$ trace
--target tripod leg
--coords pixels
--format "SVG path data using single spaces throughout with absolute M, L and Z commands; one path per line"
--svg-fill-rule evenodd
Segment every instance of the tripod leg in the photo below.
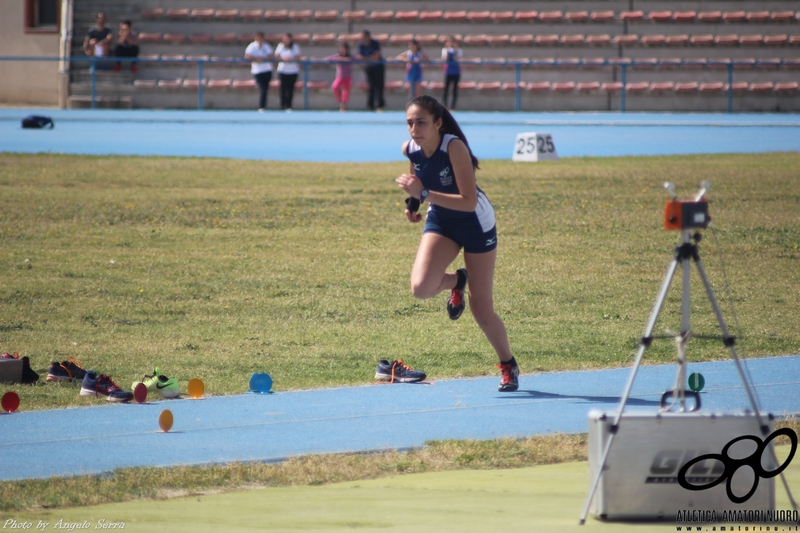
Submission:
M 579 524 L 584 524 L 601 478 L 622 414 L 631 392 L 635 378 L 641 363 L 644 353 L 651 343 L 652 339 L 652 333 L 659 315 L 663 307 L 669 287 L 674 277 L 679 261 L 677 256 L 670 264 L 657 297 L 656 302 L 652 310 L 641 339 L 633 367 L 621 399 L 616 417 L 613 424 L 611 433 L 607 442 L 583 512 Z
M 750 384 L 744 372 L 739 358 L 734 345 L 734 338 L 730 334 L 721 312 L 719 305 L 700 259 L 696 257 L 695 262 L 705 288 L 723 335 L 723 341 L 725 345 L 729 350 L 734 361 L 762 432 L 766 430 L 766 426 L 761 417 L 760 408 L 754 395 Z
M 678 342 L 677 352 L 678 356 L 678 370 L 676 382 L 673 392 L 673 401 L 679 400 L 681 412 L 686 409 L 685 389 L 686 379 L 686 345 L 691 337 L 691 322 L 690 318 L 691 310 L 690 294 L 691 262 L 690 258 L 688 254 L 683 254 L 681 259 L 682 273 L 681 327 L 680 339 Z M 691 242 L 691 236 L 685 231 L 683 236 L 684 246 L 689 247 Z M 689 249 L 696 249 L 692 244 Z
M 705 271 L 699 256 L 695 258 L 695 262 L 723 335 L 723 341 L 728 348 L 734 361 L 747 394 L 751 403 L 762 434 L 766 435 L 768 426 L 764 422 L 761 416 L 760 408 L 752 391 L 752 387 L 747 378 L 743 370 L 741 362 L 736 352 L 734 338 L 730 336 L 728 329 L 721 312 L 719 305 Z M 794 499 L 786 479 L 782 471 L 780 476 L 790 502 L 794 509 L 798 511 L 798 505 Z M 778 465 L 778 460 L 774 450 L 774 446 L 770 446 L 771 458 Z

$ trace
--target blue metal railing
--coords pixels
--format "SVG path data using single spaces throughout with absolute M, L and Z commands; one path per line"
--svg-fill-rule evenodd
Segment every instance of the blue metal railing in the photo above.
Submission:
M 702 66 L 693 61 L 645 61 L 623 58 L 617 58 L 601 62 L 578 59 L 532 59 L 462 61 L 462 67 L 492 67 L 511 68 L 515 69 L 515 91 L 514 104 L 516 113 L 521 111 L 521 83 L 522 69 L 542 67 L 594 68 L 607 67 L 620 69 L 620 112 L 626 112 L 627 74 L 628 68 L 644 67 L 649 68 L 657 68 L 663 66 L 671 68 L 684 68 L 690 65 L 695 68 L 701 66 L 705 68 L 722 67 L 727 68 L 727 112 L 731 114 L 733 107 L 733 72 L 738 60 L 707 60 Z M 198 110 L 204 109 L 204 73 L 206 64 L 251 64 L 248 60 L 236 58 L 206 59 L 200 58 L 164 59 L 113 57 L 50 57 L 0 56 L 0 61 L 59 61 L 66 60 L 79 63 L 89 63 L 91 90 L 91 108 L 96 110 L 97 100 L 97 74 L 98 64 L 103 65 L 114 62 L 126 63 L 185 64 L 197 64 L 198 96 Z M 309 86 L 310 68 L 314 65 L 334 65 L 340 62 L 335 59 L 305 59 L 296 61 L 303 64 L 303 93 L 304 109 L 309 109 Z M 782 68 L 787 65 L 783 59 L 778 62 L 770 61 L 763 64 L 772 68 Z M 384 63 L 391 65 L 403 65 L 406 61 L 398 60 L 385 60 Z M 428 65 L 446 65 L 444 61 L 433 60 L 424 63 Z M 357 60 L 351 60 L 350 64 L 366 64 L 375 62 Z M 756 68 L 763 63 L 757 60 L 746 66 Z

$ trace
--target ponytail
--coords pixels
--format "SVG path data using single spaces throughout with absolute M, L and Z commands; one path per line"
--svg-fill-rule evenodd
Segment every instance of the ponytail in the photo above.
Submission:
M 442 120 L 442 125 L 439 131 L 441 135 L 450 134 L 455 135 L 464 143 L 468 150 L 472 164 L 475 169 L 479 169 L 479 161 L 474 155 L 463 132 L 452 114 L 433 97 L 428 95 L 422 95 L 410 101 L 405 108 L 408 108 L 414 105 L 426 110 L 434 117 L 434 122 L 440 119 Z

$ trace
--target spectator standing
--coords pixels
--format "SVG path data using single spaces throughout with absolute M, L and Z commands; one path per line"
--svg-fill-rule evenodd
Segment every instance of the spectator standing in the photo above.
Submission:
M 289 111 L 292 109 L 292 103 L 294 88 L 298 78 L 299 70 L 299 66 L 296 60 L 300 58 L 300 48 L 293 40 L 292 34 L 288 32 L 283 34 L 281 43 L 278 44 L 275 50 L 275 54 L 276 58 L 280 59 L 277 69 L 280 81 L 280 95 L 281 109 Z
M 382 111 L 385 105 L 384 96 L 385 74 L 385 64 L 381 54 L 380 43 L 376 40 L 372 38 L 369 30 L 364 30 L 358 43 L 358 59 L 370 62 L 365 65 L 365 72 L 369 88 L 368 92 L 367 109 L 371 111 Z
M 125 57 L 134 58 L 138 57 L 139 51 L 138 42 L 138 38 L 136 34 L 132 29 L 132 25 L 130 20 L 126 20 L 120 23 L 120 29 L 118 39 L 114 51 L 114 57 Z M 137 65 L 135 61 L 131 61 L 130 66 L 131 72 L 137 73 Z M 119 61 L 115 67 L 115 71 L 121 70 L 121 64 Z
M 96 25 L 88 33 L 85 37 L 83 45 L 84 52 L 89 56 L 100 57 L 109 57 L 110 47 L 113 36 L 111 30 L 106 27 L 106 21 L 104 13 L 101 12 L 96 15 Z
M 258 107 L 259 112 L 263 112 L 267 107 L 267 96 L 273 70 L 273 66 L 270 60 L 274 59 L 273 49 L 264 39 L 264 33 L 259 31 L 255 33 L 254 41 L 248 45 L 245 51 L 245 59 L 251 60 L 251 71 L 260 89 Z
M 422 51 L 420 44 L 416 39 L 412 39 L 409 43 L 409 50 L 398 55 L 397 58 L 406 61 L 406 81 L 409 86 L 409 100 L 413 99 L 421 94 L 421 83 L 423 79 L 421 62 L 430 60 Z
M 338 55 L 333 55 L 328 58 L 330 60 L 337 60 L 336 67 L 336 76 L 332 86 L 332 91 L 339 104 L 340 111 L 346 111 L 349 100 L 349 96 L 352 84 L 352 81 L 350 49 L 348 43 L 342 43 L 339 47 L 339 51 Z
M 448 95 L 450 86 L 453 85 L 453 94 L 451 103 L 449 107 L 450 110 L 455 110 L 458 94 L 458 86 L 461 74 L 459 61 L 462 57 L 462 50 L 459 48 L 457 40 L 452 36 L 447 39 L 446 45 L 442 50 L 442 58 L 445 62 L 444 69 L 445 78 L 444 83 L 443 105 L 447 108 Z

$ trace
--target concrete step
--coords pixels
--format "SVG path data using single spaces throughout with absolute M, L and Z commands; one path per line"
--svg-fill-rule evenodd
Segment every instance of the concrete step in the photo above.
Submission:
M 96 82 L 99 84 L 132 84 L 135 76 L 127 67 L 118 72 L 110 71 L 104 71 L 98 70 L 95 75 Z M 71 69 L 71 82 L 76 83 L 83 82 L 90 83 L 92 78 L 91 73 L 89 69 Z
M 128 83 L 98 83 L 96 86 L 96 94 L 101 95 L 112 95 L 112 96 L 129 94 L 135 91 L 135 88 L 132 81 Z M 74 94 L 91 95 L 91 82 L 85 81 L 87 82 L 76 82 L 70 83 L 69 93 Z
M 109 109 L 131 109 L 133 106 L 133 99 L 129 96 L 97 96 L 95 100 L 96 108 Z M 91 96 L 81 95 L 73 95 L 68 98 L 68 109 L 84 109 L 91 108 Z

